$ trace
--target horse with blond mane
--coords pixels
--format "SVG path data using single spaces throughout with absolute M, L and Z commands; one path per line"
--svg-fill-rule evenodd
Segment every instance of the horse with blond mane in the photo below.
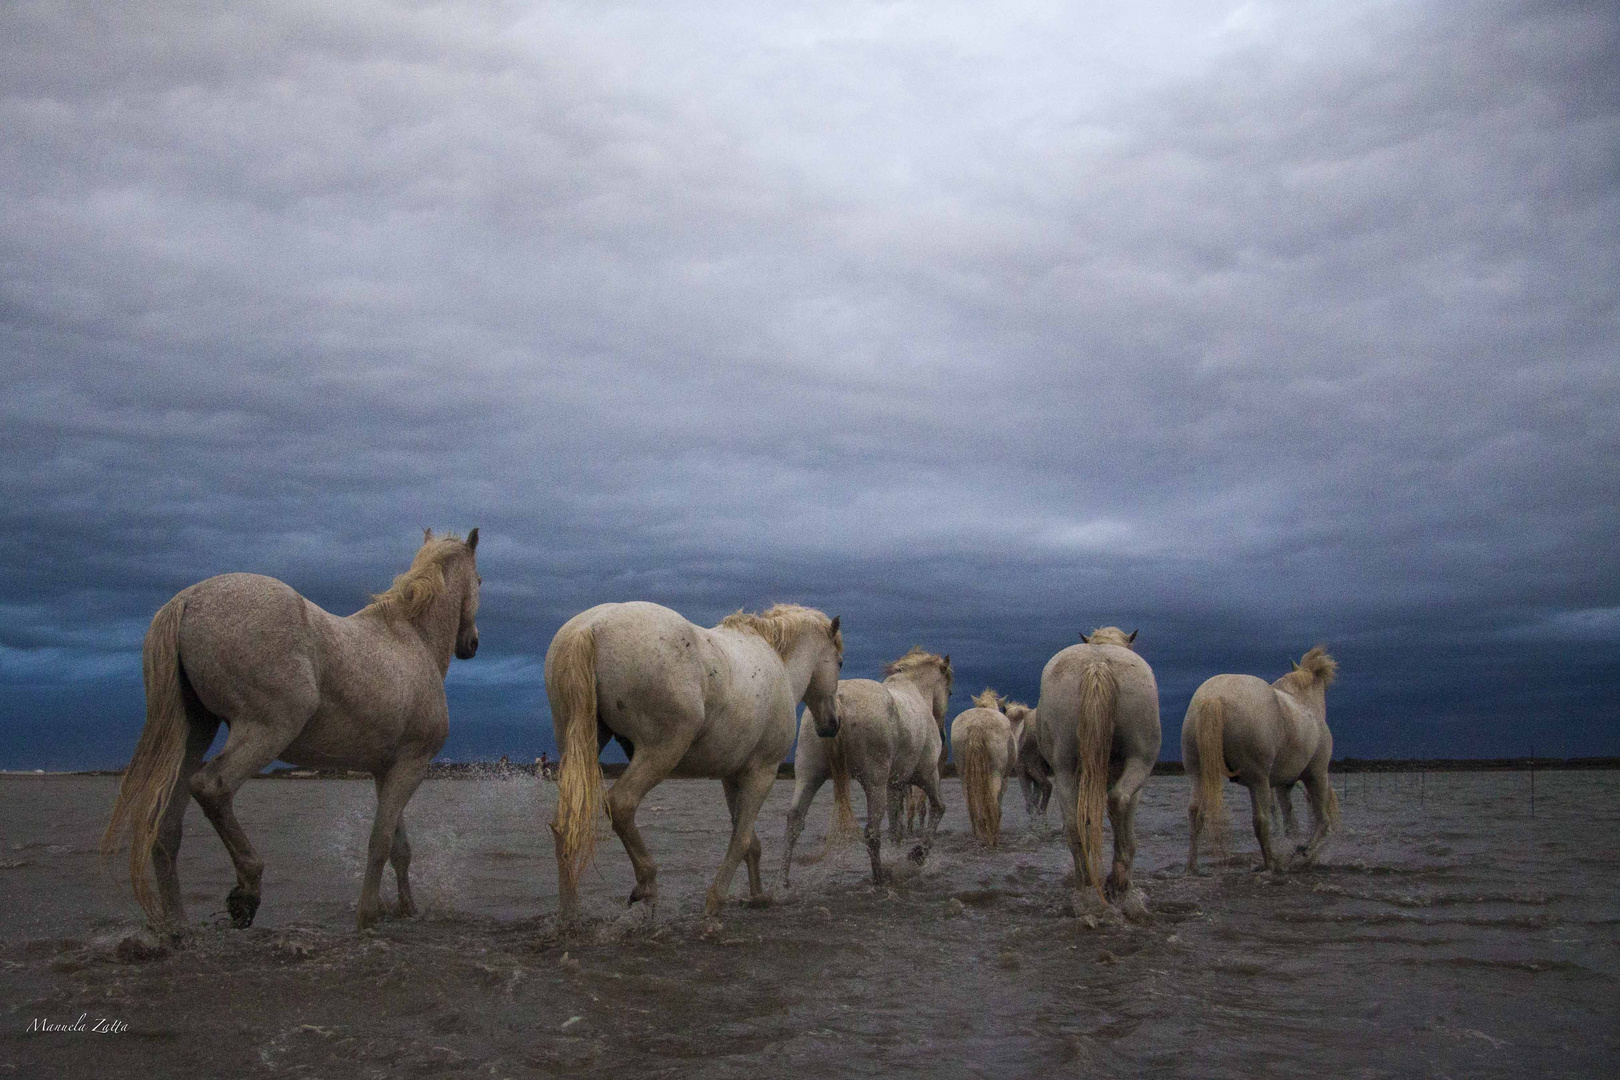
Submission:
M 1037 731 L 1039 754 L 1050 764 L 1055 793 L 1063 813 L 1065 830 L 1075 864 L 1076 910 L 1087 902 L 1082 888 L 1092 886 L 1100 898 L 1121 903 L 1128 916 L 1146 915 L 1138 895 L 1133 895 L 1130 874 L 1135 852 L 1134 819 L 1142 788 L 1158 757 L 1161 740 L 1157 686 L 1150 666 L 1132 651 L 1136 632 L 1126 635 L 1116 627 L 1104 627 L 1053 656 L 1042 672 Z M 1105 883 L 1101 871 L 1102 822 L 1105 805 L 1114 833 L 1114 861 Z
M 730 843 L 705 900 L 706 913 L 718 914 L 738 865 L 746 859 L 751 898 L 763 898 L 759 844 L 753 825 L 794 737 L 796 702 L 806 703 L 818 732 L 831 736 L 839 731 L 835 695 L 844 646 L 838 620 L 808 607 L 781 603 L 760 614 L 735 613 L 710 630 L 695 625 L 673 611 L 651 602 L 601 604 L 571 618 L 553 638 L 545 659 L 545 681 L 562 758 L 558 778 L 558 804 L 552 827 L 559 872 L 560 916 L 566 922 L 578 917 L 578 875 L 593 854 L 597 813 L 604 802 L 599 754 L 608 739 L 617 736 L 630 752 L 629 765 L 605 795 L 606 811 L 634 867 L 636 882 L 628 903 L 655 907 L 657 868 L 634 821 L 637 809 L 649 791 L 669 775 L 720 778 L 732 823 Z
M 852 776 L 864 789 L 868 819 L 864 831 L 875 885 L 889 878 L 880 861 L 882 815 L 887 809 L 892 842 L 900 842 L 900 817 L 909 786 L 922 787 L 930 803 L 930 817 L 922 839 L 911 854 L 918 863 L 928 855 L 945 808 L 939 792 L 939 760 L 943 742 L 944 717 L 953 679 L 949 658 L 915 648 L 887 666 L 883 683 L 865 679 L 839 681 L 836 689 L 841 727 L 835 740 L 809 730 L 808 717 L 801 723 L 795 761 L 795 792 L 788 812 L 782 886 L 789 887 L 793 852 L 814 795 L 829 777 L 833 777 L 837 816 L 854 815 L 849 808 L 848 779 Z
M 970 824 L 976 839 L 988 846 L 998 846 L 1001 821 L 1001 801 L 1013 761 L 1014 737 L 1013 726 L 1002 708 L 1004 700 L 993 689 L 987 688 L 973 699 L 974 707 L 958 715 L 951 724 L 950 739 L 953 756 L 957 763 Z
M 1008 715 L 1015 725 L 1015 746 L 1013 773 L 1018 779 L 1023 795 L 1028 819 L 1032 824 L 1037 814 L 1046 815 L 1052 792 L 1051 769 L 1039 750 L 1038 739 L 1039 712 L 1015 701 L 1007 706 Z
M 244 781 L 277 759 L 302 767 L 364 769 L 374 777 L 378 799 L 356 917 L 363 929 L 382 914 L 378 896 L 383 866 L 391 860 L 397 880 L 400 915 L 415 913 L 408 877 L 410 849 L 401 815 L 449 732 L 444 680 L 452 656 L 471 659 L 479 647 L 476 625 L 480 580 L 475 563 L 478 529 L 465 542 L 454 536 L 435 538 L 429 530 L 409 569 L 370 605 L 349 617 L 332 616 L 277 579 L 242 572 L 216 576 L 184 589 L 158 611 L 145 638 L 142 657 L 148 716 L 101 843 L 104 856 L 112 854 L 126 830 L 130 833 L 130 875 L 136 898 L 156 927 L 179 930 L 186 921 L 176 865 L 188 795 L 196 799 L 228 850 L 238 878 L 225 903 L 236 928 L 250 927 L 260 903 L 263 866 L 234 814 L 233 797 Z M 204 765 L 201 760 L 222 722 L 230 731 L 223 749 Z
M 1249 789 L 1254 831 L 1261 849 L 1262 870 L 1283 871 L 1284 865 L 1273 846 L 1273 815 L 1282 811 L 1291 825 L 1294 817 L 1287 793 L 1295 782 L 1303 781 L 1313 819 L 1313 832 L 1294 854 L 1304 865 L 1312 864 L 1339 817 L 1338 801 L 1329 780 L 1333 741 L 1325 719 L 1325 691 L 1337 674 L 1337 663 L 1320 644 L 1305 654 L 1289 673 L 1271 683 L 1250 675 L 1226 674 L 1211 677 L 1196 690 L 1188 709 L 1182 732 L 1183 762 L 1191 784 L 1188 873 L 1196 873 L 1200 832 L 1209 824 L 1217 847 L 1223 843 L 1225 820 L 1222 796 L 1225 779 L 1232 779 Z

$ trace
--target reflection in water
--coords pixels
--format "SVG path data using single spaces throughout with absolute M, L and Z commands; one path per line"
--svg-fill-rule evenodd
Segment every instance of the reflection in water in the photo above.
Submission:
M 427 782 L 407 809 L 420 917 L 361 936 L 350 928 L 374 794 L 370 781 L 253 781 L 238 798 L 239 815 L 266 862 L 263 908 L 252 931 L 217 929 L 232 876 L 220 844 L 194 807 L 188 820 L 181 878 L 199 936 L 186 948 L 151 961 L 113 951 L 139 916 L 124 881 L 98 870 L 94 850 L 116 781 L 73 777 L 0 777 L 0 904 L 8 926 L 0 982 L 15 1018 L 92 1007 L 118 1010 L 148 1037 L 135 1057 L 112 1059 L 90 1042 L 14 1042 L 23 1071 L 193 1075 L 350 1062 L 359 1071 L 529 1076 L 596 1064 L 712 1075 L 928 1070 L 945 1076 L 1077 1071 L 1249 1077 L 1273 1072 L 1506 1075 L 1611 1073 L 1620 1058 L 1612 1016 L 1620 1000 L 1619 773 L 1539 773 L 1532 820 L 1525 773 L 1354 775 L 1343 820 L 1318 870 L 1281 877 L 1257 874 L 1245 794 L 1231 788 L 1233 855 L 1207 877 L 1185 878 L 1186 780 L 1150 780 L 1138 821 L 1138 876 L 1157 918 L 1151 926 L 1088 928 L 1066 914 L 1068 857 L 1053 827 L 1029 828 L 1013 799 L 1006 803 L 1003 847 L 986 851 L 968 836 L 958 786 L 949 782 L 942 838 L 924 867 L 896 860 L 893 888 L 871 889 L 864 848 L 852 843 L 795 868 L 795 889 L 764 910 L 733 904 L 718 922 L 701 918 L 704 891 L 725 847 L 728 821 L 717 782 L 667 781 L 644 803 L 639 820 L 660 869 L 661 905 L 653 922 L 636 922 L 623 907 L 634 878 L 610 832 L 581 884 L 591 930 L 563 940 L 551 925 L 557 896 L 547 821 L 556 787 L 523 774 Z M 767 879 L 772 881 L 791 784 L 779 782 L 761 817 Z M 801 849 L 815 854 L 832 802 L 825 791 L 814 807 Z

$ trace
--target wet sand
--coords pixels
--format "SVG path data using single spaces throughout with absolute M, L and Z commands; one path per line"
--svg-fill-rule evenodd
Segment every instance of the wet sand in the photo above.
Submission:
M 638 1077 L 928 1074 L 932 1076 L 1615 1076 L 1620 1070 L 1620 772 L 1542 773 L 1532 819 L 1527 773 L 1351 775 L 1343 822 L 1317 869 L 1281 877 L 1256 874 L 1244 792 L 1229 786 L 1235 856 L 1205 877 L 1184 876 L 1186 780 L 1154 777 L 1143 796 L 1136 872 L 1156 921 L 1091 929 L 1068 913 L 1068 855 L 1052 825 L 1029 828 L 1016 789 L 1005 798 L 1003 846 L 985 850 L 968 837 L 958 784 L 946 782 L 948 813 L 932 858 L 919 870 L 886 844 L 898 881 L 873 890 L 858 844 L 794 868 L 794 889 L 761 910 L 734 901 L 717 921 L 701 917 L 702 894 L 725 845 L 725 808 L 716 782 L 667 781 L 645 803 L 640 820 L 660 867 L 661 906 L 650 925 L 624 914 L 632 874 L 611 834 L 583 885 L 590 929 L 564 938 L 555 931 L 555 872 L 544 827 L 555 788 L 525 775 L 429 781 L 408 809 L 420 916 L 357 934 L 351 922 L 374 793 L 366 780 L 254 780 L 239 798 L 239 815 L 265 857 L 264 905 L 252 930 L 230 930 L 222 907 L 233 878 L 219 842 L 193 805 L 181 873 L 195 933 L 185 946 L 152 954 L 139 946 L 138 915 L 125 882 L 100 871 L 94 849 L 117 783 L 102 777 L 0 777 L 0 1075 L 94 1077 L 588 1075 L 616 1069 Z M 779 782 L 761 818 L 767 885 L 775 885 L 790 781 Z M 814 854 L 829 818 L 830 788 L 822 791 L 799 849 Z M 73 1026 L 83 1014 L 85 1031 L 28 1031 L 37 1018 Z

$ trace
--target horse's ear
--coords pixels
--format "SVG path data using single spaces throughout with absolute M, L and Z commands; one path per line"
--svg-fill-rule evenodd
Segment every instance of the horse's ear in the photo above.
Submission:
M 1080 637 L 1082 643 L 1090 644 L 1088 634 L 1081 632 Z
M 841 616 L 834 616 L 830 625 L 830 636 L 836 635 L 839 630 L 841 620 Z
M 469 551 L 475 551 L 479 540 L 479 529 L 476 527 L 471 530 L 466 541 L 466 545 Z
M 1139 632 L 1139 628 L 1131 632 L 1126 639 L 1127 643 L 1133 643 Z
M 425 544 L 429 542 L 433 539 L 431 527 L 424 529 L 424 536 L 423 543 Z

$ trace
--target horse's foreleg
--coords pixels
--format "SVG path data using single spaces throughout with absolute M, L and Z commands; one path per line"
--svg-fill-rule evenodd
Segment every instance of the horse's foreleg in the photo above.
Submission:
M 916 862 L 925 861 L 934 843 L 939 824 L 945 813 L 945 805 L 941 797 L 937 769 L 932 773 L 924 773 L 921 785 L 929 801 L 929 815 L 927 827 L 922 842 L 911 850 L 911 858 Z
M 763 886 L 760 870 L 761 845 L 756 833 L 743 858 L 748 874 L 750 894 L 750 899 L 758 899 L 763 896 Z M 738 813 L 738 805 L 737 801 L 738 785 L 735 778 L 723 778 L 722 783 L 733 828 L 737 827 Z
M 411 856 L 411 852 L 402 811 L 396 822 L 388 861 L 395 871 L 398 896 L 397 914 L 403 917 L 414 916 L 417 911 L 410 888 L 408 875 Z M 379 808 L 384 799 L 383 784 L 386 773 L 377 773 L 374 777 Z
M 705 913 L 711 916 L 718 914 L 729 891 L 732 877 L 737 866 L 758 843 L 753 830 L 754 822 L 776 776 L 776 766 L 773 762 L 745 775 L 737 781 L 736 808 L 731 838 L 726 854 L 706 896 Z
M 1293 784 L 1275 788 L 1275 804 L 1281 820 L 1281 827 L 1284 835 L 1291 837 L 1296 836 L 1298 832 L 1298 827 L 1292 800 Z
M 367 858 L 357 912 L 357 927 L 363 930 L 374 924 L 382 915 L 379 894 L 383 868 L 396 851 L 396 837 L 401 835 L 402 811 L 425 775 L 429 758 L 399 759 L 388 771 L 375 777 L 378 801 L 376 814 L 367 847 Z M 408 879 L 396 862 L 402 908 L 409 899 Z M 404 850 L 408 867 L 409 850 L 407 841 Z
M 819 789 L 828 777 L 823 769 L 813 768 L 807 765 L 801 773 L 796 767 L 795 793 L 787 815 L 784 857 L 782 867 L 781 884 L 784 889 L 790 887 L 790 873 L 794 849 L 803 829 L 809 807 Z
M 234 814 L 234 795 L 244 781 L 271 763 L 292 740 L 293 736 L 278 726 L 240 721 L 233 726 L 222 751 L 192 775 L 190 782 L 191 791 L 224 844 L 235 868 L 238 882 L 227 896 L 226 903 L 233 925 L 239 929 L 251 926 L 260 902 L 263 865 Z M 302 726 L 303 718 L 286 727 L 295 733 Z
M 1262 864 L 1259 869 L 1281 871 L 1283 867 L 1273 850 L 1271 831 L 1271 816 L 1273 805 L 1273 790 L 1267 778 L 1261 775 L 1250 789 L 1252 818 L 1254 831 L 1261 850 Z
M 863 776 L 860 780 L 866 800 L 867 819 L 864 831 L 864 840 L 868 849 L 874 886 L 883 885 L 887 878 L 881 864 L 881 845 L 884 815 L 891 811 L 895 796 L 895 789 L 879 784 L 869 776 Z

